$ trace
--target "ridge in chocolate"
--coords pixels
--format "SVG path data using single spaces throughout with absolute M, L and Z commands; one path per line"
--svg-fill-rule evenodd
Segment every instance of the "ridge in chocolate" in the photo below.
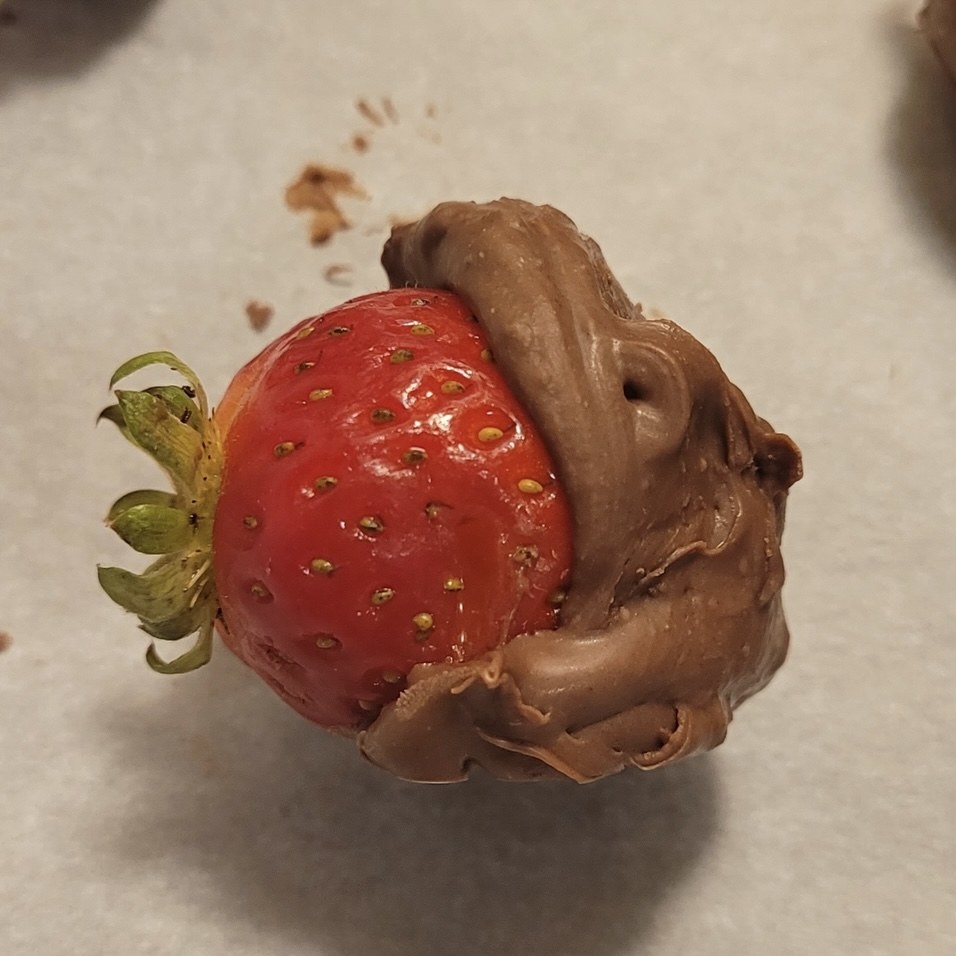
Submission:
M 918 20 L 920 27 L 954 81 L 956 81 L 956 0 L 928 0 L 920 12 Z
M 706 348 L 671 321 L 645 318 L 614 279 L 597 245 L 552 207 L 505 199 L 486 204 L 444 203 L 415 224 L 395 227 L 381 257 L 391 284 L 450 289 L 467 301 L 486 331 L 501 370 L 548 442 L 572 506 L 575 548 L 570 587 L 558 630 L 523 634 L 474 662 L 415 666 L 406 689 L 358 739 L 369 760 L 406 779 L 430 782 L 461 781 L 475 764 L 506 780 L 564 777 L 585 783 L 632 766 L 650 769 L 713 747 L 723 741 L 734 708 L 766 685 L 785 657 L 789 640 L 779 595 L 785 576 L 780 551 L 787 488 L 801 475 L 800 453 L 792 441 L 758 417 Z

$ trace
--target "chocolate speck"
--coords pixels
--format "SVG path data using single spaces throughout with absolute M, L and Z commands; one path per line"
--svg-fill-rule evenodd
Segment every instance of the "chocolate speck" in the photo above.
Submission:
M 368 121 L 379 127 L 384 126 L 385 121 L 381 113 L 375 108 L 364 98 L 361 98 L 356 101 L 355 105 L 358 112 Z
M 351 285 L 351 280 L 352 266 L 345 263 L 332 263 L 323 270 L 323 276 L 326 281 L 334 285 L 345 286 Z
M 285 198 L 287 206 L 294 211 L 311 211 L 310 240 L 313 245 L 325 244 L 336 232 L 349 228 L 349 223 L 338 206 L 339 195 L 367 198 L 364 190 L 356 183 L 352 174 L 346 170 L 319 164 L 309 164 L 303 170 L 298 179 L 287 188 Z
M 245 311 L 251 328 L 257 332 L 263 331 L 269 323 L 274 314 L 274 310 L 272 306 L 254 299 L 250 299 L 245 306 Z

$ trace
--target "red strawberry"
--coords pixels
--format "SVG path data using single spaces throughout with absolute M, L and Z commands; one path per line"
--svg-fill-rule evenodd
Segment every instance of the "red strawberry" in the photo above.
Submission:
M 203 421 L 203 409 L 174 389 L 150 396 L 153 419 L 163 418 L 164 441 L 186 437 L 191 478 L 174 475 L 177 499 L 145 502 L 172 528 L 174 549 L 147 572 L 170 597 L 169 577 L 177 578 L 171 606 L 149 607 L 130 588 L 131 574 L 102 568 L 100 577 L 112 597 L 141 616 L 149 633 L 173 640 L 203 626 L 200 642 L 182 664 L 165 665 L 151 652 L 151 664 L 165 670 L 187 669 L 208 659 L 212 615 L 218 609 L 223 640 L 301 714 L 327 727 L 354 729 L 369 724 L 384 703 L 397 696 L 411 667 L 418 663 L 469 660 L 522 632 L 552 627 L 571 556 L 571 516 L 545 446 L 493 363 L 483 332 L 459 299 L 447 292 L 409 289 L 368 295 L 301 323 L 270 345 L 236 376 L 212 422 Z M 120 404 L 107 412 L 137 444 L 156 451 L 131 397 L 147 394 L 119 392 Z M 111 512 L 110 523 L 134 545 L 150 521 L 129 519 L 126 495 Z M 159 356 L 189 378 L 202 406 L 205 399 L 192 373 L 171 356 Z M 121 369 L 118 376 L 149 363 L 143 356 Z M 221 490 L 218 484 L 218 433 L 222 436 Z M 211 548 L 215 585 L 205 567 Z

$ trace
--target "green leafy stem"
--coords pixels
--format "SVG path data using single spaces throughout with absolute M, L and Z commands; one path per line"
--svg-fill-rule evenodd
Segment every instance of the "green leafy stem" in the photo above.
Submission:
M 212 528 L 220 484 L 222 460 L 221 442 L 202 385 L 193 370 L 170 352 L 158 351 L 136 356 L 119 367 L 110 380 L 117 402 L 103 410 L 99 418 L 113 422 L 133 445 L 149 454 L 167 473 L 174 491 L 140 490 L 123 495 L 109 509 L 106 524 L 139 553 L 160 556 L 140 574 L 116 567 L 98 567 L 99 582 L 108 595 L 118 604 L 139 617 L 141 628 L 154 639 L 175 642 L 198 632 L 194 647 L 170 661 L 163 660 L 152 642 L 145 656 L 151 668 L 165 674 L 183 673 L 198 668 L 210 660 L 214 626 L 218 610 L 213 571 Z M 187 384 L 154 386 L 140 391 L 115 389 L 116 385 L 134 373 L 153 365 L 165 365 L 180 375 Z

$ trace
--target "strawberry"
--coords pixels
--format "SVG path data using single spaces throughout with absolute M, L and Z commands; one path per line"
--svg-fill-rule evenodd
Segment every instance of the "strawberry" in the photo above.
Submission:
M 118 403 L 103 413 L 168 469 L 175 492 L 135 492 L 118 500 L 107 520 L 134 548 L 163 555 L 141 576 L 115 568 L 100 568 L 100 581 L 114 600 L 138 614 L 146 631 L 159 639 L 177 640 L 199 630 L 195 648 L 168 664 L 151 647 L 147 659 L 158 671 L 182 672 L 209 660 L 214 622 L 226 644 L 301 714 L 326 727 L 354 731 L 370 724 L 383 706 L 399 694 L 413 665 L 471 660 L 520 633 L 554 627 L 571 559 L 571 514 L 547 449 L 495 365 L 481 328 L 457 296 L 435 290 L 403 289 L 364 296 L 294 326 L 238 373 L 211 419 L 203 390 L 191 370 L 169 353 L 149 353 L 121 366 L 113 382 L 149 364 L 166 363 L 185 377 L 189 386 L 117 392 Z

